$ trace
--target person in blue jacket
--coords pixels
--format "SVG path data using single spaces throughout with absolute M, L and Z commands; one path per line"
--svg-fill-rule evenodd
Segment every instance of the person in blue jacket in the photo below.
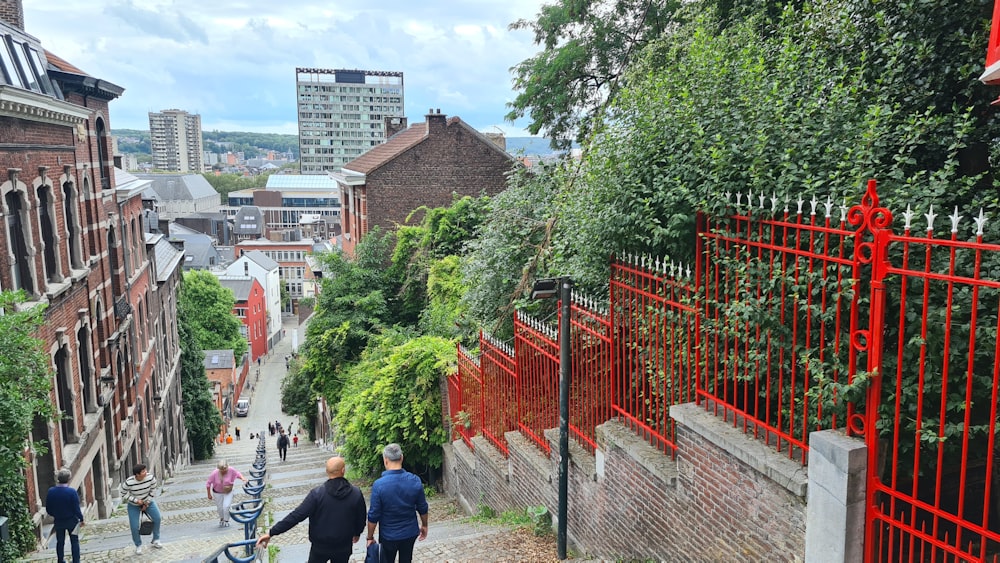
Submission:
M 404 455 L 399 445 L 394 443 L 386 446 L 383 450 L 383 461 L 385 469 L 381 477 L 373 483 L 368 514 L 367 535 L 366 546 L 375 542 L 374 533 L 377 526 L 379 530 L 378 542 L 381 546 L 382 556 L 382 563 L 390 563 L 396 560 L 397 554 L 399 563 L 411 563 L 415 541 L 426 539 L 428 531 L 428 505 L 425 497 L 423 485 L 419 477 L 402 469 Z
M 71 472 L 67 469 L 60 469 L 56 475 L 57 485 L 50 488 L 47 494 L 45 504 L 46 512 L 54 518 L 54 525 L 53 532 L 56 536 L 56 555 L 59 563 L 64 563 L 65 537 L 68 533 L 70 538 L 72 563 L 80 563 L 80 555 L 79 530 L 78 525 L 82 526 L 84 518 L 80 506 L 80 500 L 77 490 L 69 486 L 71 478 Z

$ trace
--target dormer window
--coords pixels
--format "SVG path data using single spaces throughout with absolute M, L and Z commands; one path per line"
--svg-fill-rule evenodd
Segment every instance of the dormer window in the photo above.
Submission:
M 26 40 L 22 37 L 8 33 L 1 33 L 0 38 L 0 64 L 2 68 L 0 74 L 3 82 L 9 85 L 62 99 L 61 95 L 54 84 L 48 76 L 44 57 L 41 53 L 40 47 Z

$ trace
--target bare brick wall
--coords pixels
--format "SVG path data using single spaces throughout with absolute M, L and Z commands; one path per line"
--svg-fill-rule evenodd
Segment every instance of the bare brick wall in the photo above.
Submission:
M 0 19 L 12 26 L 24 31 L 24 24 L 22 0 L 0 0 Z
M 618 422 L 610 421 L 598 428 L 599 449 L 596 458 L 572 443 L 567 520 L 569 543 L 576 552 L 593 556 L 630 559 L 654 558 L 659 561 L 802 561 L 805 550 L 805 501 L 686 427 L 678 427 L 678 453 L 676 461 L 650 447 Z M 509 458 L 505 459 L 486 441 L 477 437 L 474 452 L 459 440 L 449 446 L 445 459 L 445 487 L 458 497 L 469 511 L 478 503 L 485 503 L 498 512 L 541 505 L 557 516 L 558 460 L 555 430 L 549 430 L 550 457 L 515 433 L 508 433 Z
M 367 174 L 366 183 L 368 229 L 378 226 L 384 230 L 393 229 L 397 223 L 403 224 L 408 214 L 419 206 L 442 207 L 452 204 L 452 192 L 475 197 L 483 194 L 494 195 L 506 188 L 506 174 L 517 164 L 491 143 L 458 123 L 452 123 L 445 130 L 431 136 L 381 167 Z M 411 222 L 419 222 L 421 216 L 416 214 Z

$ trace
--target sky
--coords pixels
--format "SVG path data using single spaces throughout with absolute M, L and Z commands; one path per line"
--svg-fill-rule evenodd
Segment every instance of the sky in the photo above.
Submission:
M 526 136 L 527 119 L 506 123 L 507 103 L 515 99 L 510 68 L 540 51 L 530 30 L 509 31 L 507 26 L 518 19 L 535 20 L 542 5 L 550 0 L 23 0 L 26 31 L 40 40 L 43 47 L 94 77 L 107 80 L 125 89 L 123 95 L 110 103 L 111 129 L 148 129 L 148 113 L 175 108 L 201 115 L 203 130 L 296 134 L 295 67 L 403 71 L 405 112 L 411 124 L 420 121 L 430 108 L 458 117 L 479 131 L 502 131 L 509 137 Z

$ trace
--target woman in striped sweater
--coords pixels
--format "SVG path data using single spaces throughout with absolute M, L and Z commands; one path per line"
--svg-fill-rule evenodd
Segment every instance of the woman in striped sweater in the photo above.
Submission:
M 123 501 L 127 503 L 130 528 L 136 554 L 142 554 L 142 542 L 139 530 L 141 513 L 145 512 L 151 519 L 153 523 L 153 530 L 151 546 L 158 549 L 163 547 L 159 540 L 160 534 L 161 517 L 158 507 L 153 498 L 157 482 L 155 477 L 147 472 L 147 467 L 143 464 L 138 464 L 133 467 L 133 476 L 123 481 L 120 487 Z

